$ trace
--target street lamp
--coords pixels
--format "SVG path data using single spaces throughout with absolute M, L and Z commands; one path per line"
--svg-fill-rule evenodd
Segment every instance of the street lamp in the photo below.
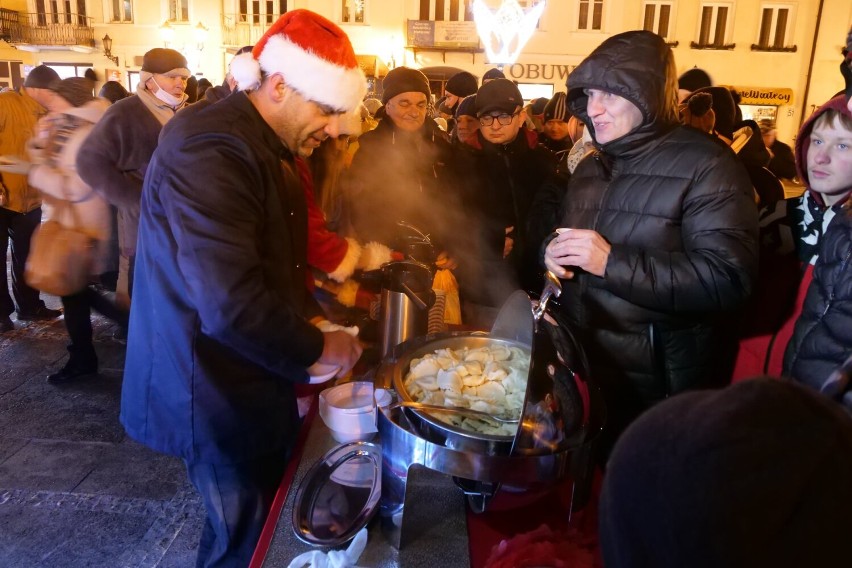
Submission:
M 107 33 L 102 39 L 104 52 L 104 56 L 113 62 L 114 65 L 119 66 L 119 57 L 112 55 L 111 49 L 112 47 L 112 39 Z
M 168 47 L 172 42 L 174 38 L 174 28 L 171 27 L 168 20 L 167 20 L 159 27 L 160 33 L 164 43 L 164 47 Z
M 201 52 L 204 48 L 204 44 L 209 30 L 200 20 L 194 29 L 194 35 L 196 42 L 197 50 Z

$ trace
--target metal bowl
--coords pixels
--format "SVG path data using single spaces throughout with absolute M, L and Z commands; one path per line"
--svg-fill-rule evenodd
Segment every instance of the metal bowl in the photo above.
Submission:
M 488 455 L 538 455 L 565 450 L 582 441 L 574 435 L 583 429 L 584 418 L 583 405 L 575 380 L 576 374 L 557 356 L 555 348 L 546 345 L 540 348 L 541 357 L 532 353 L 527 345 L 517 341 L 494 337 L 482 332 L 449 332 L 416 338 L 398 345 L 377 371 L 378 384 L 393 388 L 403 401 L 414 400 L 405 388 L 404 381 L 413 360 L 443 348 L 459 349 L 501 346 L 519 348 L 529 353 L 531 357 L 526 397 L 517 433 L 513 436 L 484 434 L 446 423 L 428 412 L 406 408 L 411 423 L 422 437 L 448 448 Z M 535 394 L 531 399 L 531 380 L 535 380 L 536 384 L 545 383 L 548 391 L 541 395 L 541 386 L 532 387 Z

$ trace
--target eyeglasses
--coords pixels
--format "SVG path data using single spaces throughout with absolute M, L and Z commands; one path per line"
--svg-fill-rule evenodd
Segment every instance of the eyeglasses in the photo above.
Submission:
M 481 126 L 491 126 L 496 118 L 500 125 L 504 125 L 505 126 L 511 124 L 515 116 L 517 116 L 521 112 L 516 112 L 512 114 L 504 113 L 497 115 L 486 115 L 479 117 L 479 121 Z

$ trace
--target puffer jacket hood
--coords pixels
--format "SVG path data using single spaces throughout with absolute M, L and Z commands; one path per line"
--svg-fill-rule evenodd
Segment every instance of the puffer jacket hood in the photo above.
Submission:
M 832 109 L 840 112 L 848 117 L 852 118 L 852 114 L 848 109 L 844 95 L 841 94 L 831 99 L 814 112 L 803 124 L 796 138 L 795 147 L 795 159 L 796 167 L 799 178 L 810 191 L 810 185 L 807 173 L 807 155 L 810 144 L 810 135 L 817 119 L 828 110 Z M 811 195 L 816 199 L 818 203 L 822 204 L 823 200 L 821 195 L 811 191 Z
M 630 101 L 642 112 L 643 121 L 641 125 L 626 135 L 600 147 L 608 153 L 618 154 L 620 149 L 634 146 L 637 141 L 651 138 L 677 125 L 676 100 L 676 78 L 667 78 L 670 49 L 661 37 L 649 31 L 631 31 L 616 35 L 606 40 L 597 48 L 570 74 L 566 83 L 568 90 L 568 104 L 572 113 L 585 123 L 594 138 L 594 130 L 587 112 L 587 100 L 586 89 L 596 89 L 615 94 Z

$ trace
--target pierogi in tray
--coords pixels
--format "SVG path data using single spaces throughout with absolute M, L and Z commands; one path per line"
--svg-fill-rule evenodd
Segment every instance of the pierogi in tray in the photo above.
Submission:
M 530 351 L 521 348 L 496 345 L 488 347 L 464 347 L 459 349 L 443 348 L 412 360 L 403 384 L 409 395 L 417 402 L 440 406 L 468 408 L 504 417 L 519 418 L 525 397 L 530 361 Z M 477 419 L 435 411 L 429 413 L 442 421 L 472 431 L 485 434 L 503 436 L 515 436 L 518 424 L 501 424 L 485 419 Z

